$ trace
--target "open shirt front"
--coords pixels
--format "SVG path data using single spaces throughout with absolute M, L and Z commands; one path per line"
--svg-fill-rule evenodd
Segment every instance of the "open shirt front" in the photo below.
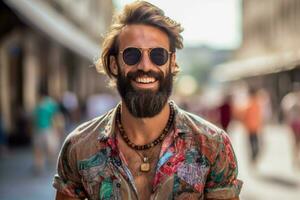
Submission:
M 241 189 L 242 183 L 237 177 L 237 162 L 229 137 L 225 132 L 199 117 L 178 108 L 172 100 L 171 102 L 174 106 L 175 114 L 173 129 L 163 141 L 155 174 L 152 185 L 153 189 L 151 199 L 155 200 L 178 199 L 203 199 L 207 198 L 224 199 L 228 199 L 238 197 Z M 116 108 L 104 115 L 94 119 L 80 126 L 69 135 L 64 144 L 59 156 L 58 165 L 58 173 L 54 179 L 53 186 L 60 192 L 68 196 L 82 199 L 87 198 L 91 200 L 102 199 L 138 199 L 137 192 L 133 177 L 125 162 L 120 158 L 115 137 L 114 129 L 115 125 Z

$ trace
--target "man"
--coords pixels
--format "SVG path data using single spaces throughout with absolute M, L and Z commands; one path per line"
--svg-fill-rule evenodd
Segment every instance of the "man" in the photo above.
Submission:
M 220 105 L 218 111 L 219 109 L 219 122 L 223 130 L 225 130 L 227 133 L 229 125 L 232 119 L 232 96 L 229 94 L 225 94 L 224 97 L 222 104 Z
M 33 137 L 34 161 L 34 172 L 38 175 L 44 171 L 45 165 L 45 160 L 48 159 L 50 164 L 54 166 L 57 155 L 59 149 L 58 142 L 58 135 L 55 124 L 55 119 L 60 115 L 59 111 L 59 107 L 55 100 L 50 97 L 47 92 L 45 88 L 41 88 L 39 92 L 39 101 L 35 108 L 33 112 L 33 117 L 34 133 Z
M 242 121 L 248 135 L 251 157 L 251 163 L 254 167 L 257 163 L 257 162 L 260 152 L 260 134 L 263 124 L 262 113 L 261 98 L 259 95 L 259 91 L 255 88 L 250 88 L 249 91 L 249 100 L 248 104 L 243 112 L 243 116 Z
M 175 61 L 175 49 L 182 48 L 181 26 L 177 23 L 164 15 L 163 11 L 150 3 L 142 1 L 137 1 L 127 5 L 121 13 L 117 15 L 110 31 L 104 40 L 102 56 L 102 65 L 106 73 L 116 84 L 122 100 L 116 108 L 106 114 L 88 122 L 82 125 L 68 136 L 61 151 L 58 163 L 58 173 L 54 180 L 54 186 L 57 190 L 57 199 L 141 199 L 145 200 L 152 199 L 238 199 L 241 183 L 237 178 L 237 165 L 234 153 L 228 137 L 224 132 L 195 115 L 190 114 L 178 108 L 174 102 L 168 100 L 172 90 L 172 81 L 179 68 Z
M 293 162 L 296 169 L 300 169 L 300 83 L 296 82 L 293 86 L 293 90 L 284 96 L 281 102 L 281 106 L 285 123 L 289 126 L 294 138 L 293 151 Z

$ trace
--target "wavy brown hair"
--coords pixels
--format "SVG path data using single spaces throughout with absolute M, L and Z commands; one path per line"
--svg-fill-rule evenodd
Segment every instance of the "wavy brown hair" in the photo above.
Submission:
M 104 38 L 102 46 L 102 51 L 100 59 L 97 61 L 96 66 L 97 70 L 106 74 L 113 80 L 116 76 L 111 72 L 110 65 L 110 60 L 112 56 L 116 57 L 119 51 L 118 46 L 119 42 L 118 37 L 123 27 L 127 25 L 136 24 L 143 24 L 153 26 L 158 28 L 167 34 L 169 38 L 170 44 L 170 51 L 174 52 L 178 49 L 183 49 L 183 39 L 181 35 L 183 29 L 180 24 L 166 16 L 165 15 L 163 10 L 152 4 L 148 2 L 144 1 L 136 1 L 126 5 L 122 11 L 122 12 L 114 16 L 112 24 L 110 29 Z M 176 68 L 174 75 L 179 71 L 179 67 L 176 62 Z

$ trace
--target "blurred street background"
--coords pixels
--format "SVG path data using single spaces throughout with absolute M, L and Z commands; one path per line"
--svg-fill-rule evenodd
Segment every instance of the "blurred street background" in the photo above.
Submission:
M 195 113 L 225 129 L 231 137 L 239 164 L 239 177 L 244 183 L 241 195 L 241 200 L 300 200 L 300 4 L 300 0 L 228 0 L 224 1 L 210 0 L 168 0 L 164 1 L 148 0 L 163 9 L 167 15 L 181 23 L 184 28 L 184 49 L 176 53 L 181 71 L 175 83 L 172 99 L 181 107 L 191 112 Z M 131 0 L 2 0 L 0 4 L 0 200 L 21 200 L 54 199 L 55 193 L 51 183 L 55 172 L 55 164 L 58 152 L 65 137 L 79 124 L 103 113 L 115 106 L 120 99 L 115 89 L 109 88 L 107 78 L 96 71 L 95 66 L 101 51 L 101 41 L 111 22 L 114 13 Z

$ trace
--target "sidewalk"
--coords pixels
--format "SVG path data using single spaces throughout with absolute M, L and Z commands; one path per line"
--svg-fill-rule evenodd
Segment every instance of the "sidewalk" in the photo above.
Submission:
M 52 186 L 52 180 L 54 173 L 55 169 L 47 169 L 39 176 L 34 175 L 32 167 L 33 159 L 31 152 L 31 149 L 27 148 L 25 149 L 19 149 L 10 151 L 8 155 L 0 158 L 0 199 L 3 200 L 53 200 L 55 197 L 55 191 Z
M 248 150 L 247 152 L 248 143 L 246 135 L 242 126 L 238 124 L 235 124 L 230 132 L 231 134 L 232 141 L 238 161 L 239 167 L 239 178 L 243 180 L 244 184 L 241 194 L 241 199 L 244 200 L 300 200 L 300 169 L 296 170 L 292 165 L 292 138 L 287 127 L 276 125 L 269 126 L 264 129 L 262 137 L 263 147 L 259 160 L 256 167 L 251 165 L 248 159 Z

